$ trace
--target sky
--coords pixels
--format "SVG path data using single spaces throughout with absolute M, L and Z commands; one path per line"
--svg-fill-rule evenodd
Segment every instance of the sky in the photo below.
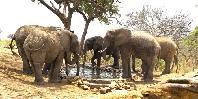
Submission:
M 31 2 L 31 0 L 0 0 L 0 28 L 2 31 L 2 33 L 0 33 L 0 38 L 5 38 L 10 34 L 14 34 L 16 30 L 20 27 L 24 25 L 31 25 L 36 24 L 34 25 L 51 26 L 58 26 L 63 27 L 63 25 L 57 16 L 50 11 L 45 7 L 43 5 Z M 152 8 L 162 8 L 167 10 L 167 11 L 170 15 L 176 13 L 182 12 L 183 13 L 189 14 L 193 21 L 192 25 L 192 29 L 196 26 L 198 26 L 198 5 L 198 0 L 119 0 L 119 1 L 123 2 L 119 4 L 120 8 L 120 14 L 124 17 L 127 13 L 141 9 L 143 5 L 151 5 Z M 115 22 L 114 21 L 111 25 L 107 25 L 100 23 L 97 19 L 93 21 L 92 21 L 89 27 L 88 32 L 86 38 L 88 38 L 94 36 L 104 36 L 107 30 L 111 29 L 122 28 Z M 80 14 L 76 13 L 73 15 L 71 29 L 75 31 L 79 38 L 80 40 L 84 27 L 84 22 L 83 18 Z

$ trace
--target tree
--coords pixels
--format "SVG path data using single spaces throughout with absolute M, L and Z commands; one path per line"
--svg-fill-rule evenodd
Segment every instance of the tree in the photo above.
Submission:
M 48 9 L 54 13 L 54 14 L 58 16 L 58 17 L 61 21 L 63 24 L 65 28 L 70 30 L 72 15 L 74 13 L 75 9 L 78 5 L 78 1 L 80 0 L 75 0 L 75 3 L 74 1 L 73 6 L 70 2 L 70 0 L 48 0 L 48 2 L 44 0 L 37 0 L 37 1 L 43 5 Z M 32 0 L 32 2 L 35 2 L 36 0 Z
M 151 8 L 151 6 L 147 5 L 145 5 L 140 11 L 132 12 L 128 14 L 127 15 L 128 18 L 125 24 L 125 26 L 132 28 L 133 30 L 137 30 L 148 31 L 154 35 L 155 36 L 169 36 L 173 37 L 173 39 L 177 41 L 180 40 L 187 35 L 190 30 L 191 22 L 192 21 L 189 17 L 188 15 L 180 13 L 181 14 L 175 14 L 172 16 L 165 13 L 165 10 L 158 8 Z
M 188 57 L 193 58 L 194 58 L 195 62 L 195 64 L 198 64 L 198 52 L 197 54 L 198 50 L 198 27 L 196 27 L 193 31 L 189 33 L 189 35 L 182 40 L 182 42 L 185 46 L 186 48 L 187 46 L 189 54 Z
M 117 2 L 120 2 L 117 0 L 49 0 L 48 4 L 46 1 L 42 0 L 38 0 L 40 3 L 46 7 L 55 14 L 56 14 L 64 25 L 65 28 L 70 29 L 71 23 L 72 14 L 75 12 L 76 12 L 82 15 L 85 21 L 85 25 L 83 33 L 81 39 L 80 46 L 81 44 L 81 49 L 83 48 L 85 37 L 87 33 L 88 28 L 91 21 L 92 21 L 96 18 L 101 22 L 103 22 L 107 24 L 109 24 L 110 20 L 110 18 L 115 18 L 116 15 L 118 15 L 118 7 Z M 60 8 L 58 8 L 54 6 L 58 6 Z M 31 0 L 34 2 L 35 2 L 35 0 Z M 49 4 L 50 2 L 51 6 Z

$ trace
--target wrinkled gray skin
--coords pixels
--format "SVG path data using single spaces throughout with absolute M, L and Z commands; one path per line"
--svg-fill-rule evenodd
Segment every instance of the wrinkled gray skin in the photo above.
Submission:
M 96 72 L 98 76 L 100 73 L 100 69 L 101 59 L 102 55 L 100 51 L 102 50 L 102 46 L 104 39 L 100 36 L 96 36 L 86 39 L 84 46 L 83 52 L 84 58 L 83 62 L 83 66 L 85 65 L 86 57 L 86 52 L 90 50 L 93 50 L 94 52 L 94 53 L 91 59 L 92 67 L 94 67 L 94 66 L 96 63 L 95 64 L 94 60 L 97 59 L 97 65 L 96 70 L 98 72 Z M 112 49 L 108 48 L 106 52 L 106 54 L 111 56 L 111 54 L 114 59 L 114 62 L 112 66 L 114 68 L 118 69 L 119 67 L 119 54 L 118 49 Z M 110 57 L 109 58 L 110 60 Z
M 174 62 L 176 66 L 178 63 L 178 58 L 177 56 L 178 52 L 178 48 L 176 44 L 171 38 L 165 37 L 156 37 L 156 39 L 158 42 L 161 48 L 160 51 L 158 58 L 161 59 L 163 59 L 165 62 L 165 68 L 163 72 L 162 71 L 162 75 L 165 74 L 169 74 L 171 71 L 171 65 L 173 68 L 173 64 Z M 132 68 L 133 66 L 133 71 L 135 71 L 135 57 L 133 57 L 133 63 Z M 143 64 L 142 67 L 142 71 L 146 70 L 145 69 Z
M 76 48 L 78 48 L 77 50 L 79 51 L 79 44 L 78 39 L 76 35 L 67 30 L 59 31 L 52 31 L 50 32 L 42 31 L 38 29 L 34 29 L 27 37 L 24 42 L 23 47 L 27 56 L 27 57 L 32 65 L 33 68 L 35 73 L 35 83 L 39 85 L 43 84 L 44 82 L 42 75 L 42 65 L 43 67 L 44 63 L 49 64 L 51 64 L 50 68 L 49 77 L 49 81 L 47 82 L 55 83 L 60 82 L 60 69 L 63 62 L 63 60 L 65 53 L 68 55 L 70 55 L 71 51 L 74 52 L 75 52 Z M 78 57 L 77 53 L 75 53 L 74 53 L 74 57 Z
M 144 75 L 143 79 L 146 81 L 152 81 L 153 79 L 153 75 L 154 61 L 159 53 L 160 47 L 155 38 L 149 34 L 141 31 L 131 32 L 130 30 L 121 28 L 122 29 L 109 30 L 106 34 L 104 38 L 103 50 L 103 54 L 105 54 L 105 49 L 108 47 L 112 48 L 116 48 L 118 47 L 120 51 L 122 61 L 123 73 L 122 77 L 125 78 L 131 78 L 132 76 L 131 77 L 130 59 L 131 55 L 135 55 L 139 58 L 142 59 L 143 63 L 145 64 L 147 69 L 144 73 L 143 75 Z M 138 53 L 142 53 L 138 55 L 135 54 Z
M 32 74 L 32 72 L 29 62 L 29 60 L 28 60 L 23 48 L 23 44 L 28 35 L 36 28 L 44 31 L 55 31 L 59 29 L 58 27 L 45 27 L 37 25 L 26 25 L 22 26 L 18 29 L 17 30 L 14 35 L 14 36 L 11 41 L 10 46 L 11 50 L 13 54 L 17 54 L 12 50 L 13 48 L 12 43 L 14 39 L 16 41 L 16 45 L 18 49 L 18 52 L 22 59 L 23 63 L 23 72 L 27 74 Z
M 11 50 L 13 54 L 16 54 L 13 50 L 12 42 L 15 40 L 16 41 L 16 45 L 18 49 L 18 52 L 22 59 L 23 63 L 23 72 L 26 74 L 32 74 L 33 71 L 30 65 L 29 60 L 28 60 L 23 47 L 23 44 L 28 35 L 35 29 L 39 29 L 46 32 L 54 31 L 58 31 L 63 30 L 59 27 L 57 27 L 51 26 L 47 27 L 36 25 L 25 25 L 23 26 L 22 26 L 18 29 L 17 30 L 14 35 L 14 36 L 11 41 L 10 46 Z M 47 74 L 51 65 L 52 64 L 45 64 L 43 71 L 43 74 Z M 72 60 L 70 59 L 66 60 L 66 54 L 65 57 L 65 61 L 68 61 L 69 65 L 70 64 L 72 63 L 68 60 Z M 68 72 L 66 69 L 66 73 L 68 74 Z M 66 66 L 68 65 L 67 63 Z M 72 61 L 74 61 L 73 59 Z M 66 68 L 67 70 L 67 67 Z

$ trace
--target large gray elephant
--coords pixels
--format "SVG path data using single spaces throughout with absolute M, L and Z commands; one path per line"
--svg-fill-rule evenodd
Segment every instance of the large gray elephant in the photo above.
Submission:
M 40 85 L 41 84 L 45 83 L 44 82 L 42 75 L 42 67 L 44 64 L 44 63 L 48 64 L 52 64 L 50 69 L 48 82 L 50 82 L 55 83 L 60 81 L 60 69 L 63 62 L 63 57 L 64 59 L 65 51 L 69 56 L 70 54 L 70 52 L 76 52 L 76 49 L 78 50 L 77 52 L 79 52 L 79 46 L 78 37 L 73 33 L 67 30 L 57 31 L 47 31 L 49 32 L 42 31 L 39 29 L 34 29 L 27 37 L 24 42 L 23 47 L 27 56 L 27 57 L 32 65 L 33 68 L 35 73 L 35 83 Z M 79 57 L 78 53 L 74 53 L 74 57 Z
M 160 46 L 157 41 L 153 36 L 148 33 L 140 31 L 136 31 L 132 32 L 130 30 L 121 28 L 122 29 L 109 30 L 106 34 L 104 38 L 103 51 L 103 55 L 105 55 L 105 49 L 108 47 L 112 48 L 116 48 L 118 47 L 120 51 L 122 61 L 123 73 L 122 77 L 125 78 L 129 78 L 133 77 L 131 75 L 130 58 L 132 54 L 137 56 L 138 58 L 142 59 L 143 63 L 146 65 L 147 69 L 144 73 L 144 75 L 143 79 L 146 81 L 152 81 L 153 79 L 153 75 L 154 61 L 157 57 L 158 53 L 159 55 Z M 138 55 L 136 55 L 136 53 L 141 53 Z
M 49 27 L 45 27 L 37 25 L 25 25 L 23 26 L 22 26 L 19 28 L 17 30 L 14 35 L 14 36 L 11 41 L 10 46 L 11 50 L 13 54 L 17 54 L 13 51 L 13 47 L 12 44 L 14 40 L 16 41 L 16 45 L 18 49 L 18 52 L 22 59 L 23 63 L 23 72 L 27 74 L 32 74 L 32 70 L 26 55 L 24 50 L 23 47 L 24 42 L 28 35 L 35 29 L 39 29 L 45 31 L 55 31 L 60 30 L 60 27 L 55 27 L 51 26 Z
M 161 48 L 160 51 L 158 58 L 161 59 L 163 59 L 165 62 L 165 68 L 163 72 L 161 73 L 164 74 L 169 74 L 171 71 L 171 69 L 170 69 L 174 62 L 176 66 L 178 63 L 178 56 L 177 58 L 178 52 L 178 48 L 176 44 L 171 38 L 167 37 L 156 37 L 156 39 L 158 42 Z M 135 66 L 135 57 L 132 58 L 133 62 L 132 67 L 134 72 L 135 71 L 136 73 Z M 145 70 L 144 65 L 143 63 L 142 65 L 142 71 L 144 71 Z

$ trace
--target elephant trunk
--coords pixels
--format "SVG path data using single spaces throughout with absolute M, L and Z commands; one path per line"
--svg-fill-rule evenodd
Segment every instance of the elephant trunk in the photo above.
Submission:
M 79 54 L 74 53 L 74 56 L 69 64 L 72 65 L 76 63 L 77 61 L 78 63 L 79 58 Z
M 109 61 L 111 57 L 111 53 L 107 58 L 106 56 L 107 48 L 106 48 L 101 52 L 102 54 L 102 56 L 104 60 Z

